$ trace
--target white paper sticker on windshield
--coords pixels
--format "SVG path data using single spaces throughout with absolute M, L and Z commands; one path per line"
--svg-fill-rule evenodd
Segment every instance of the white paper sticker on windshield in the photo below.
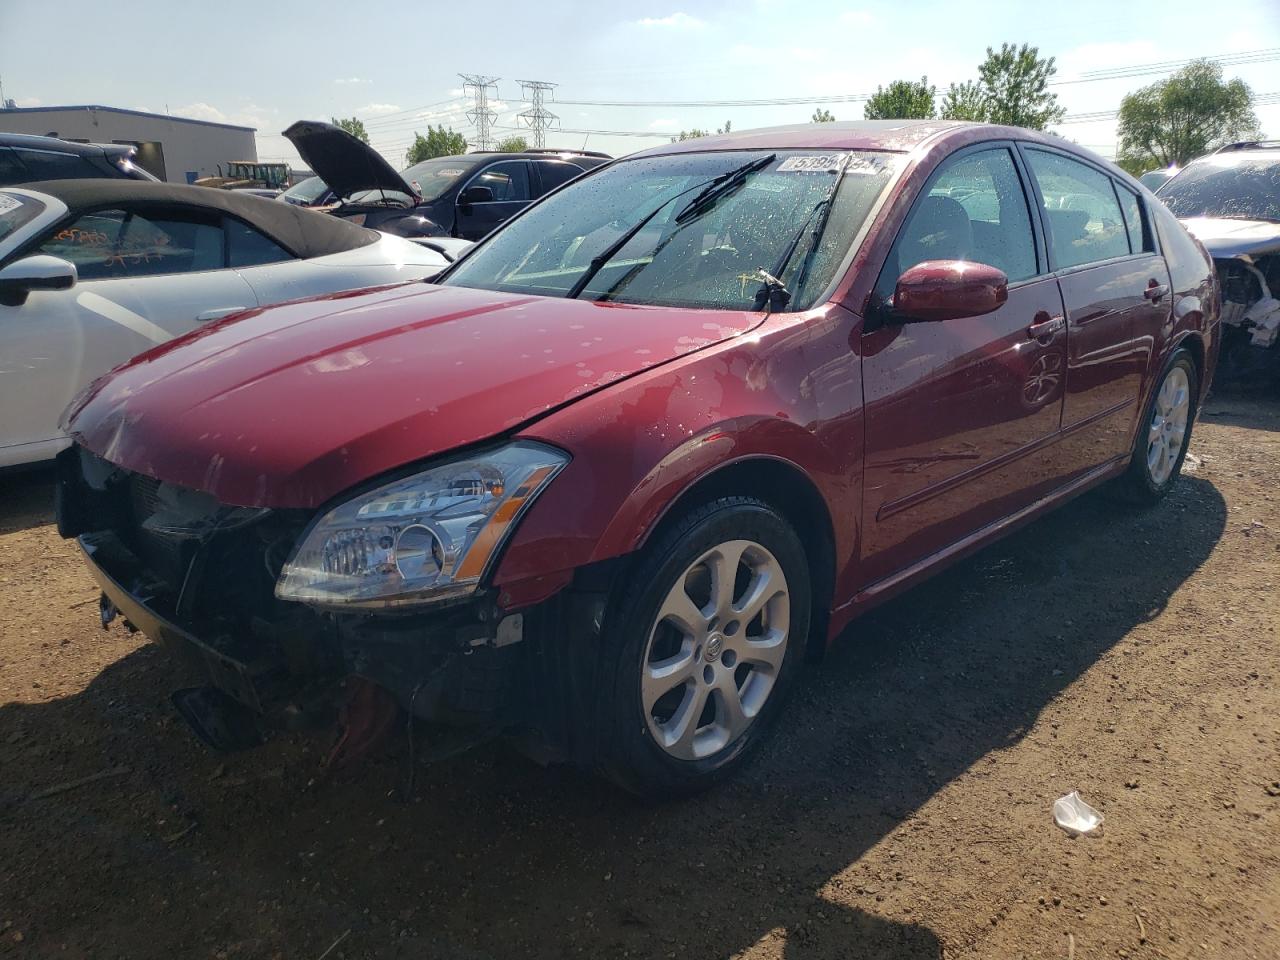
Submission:
M 0 215 L 19 208 L 23 205 L 22 200 L 10 194 L 0 193 Z
M 463 168 L 445 168 L 437 172 L 437 176 L 457 177 L 462 175 L 465 171 Z
M 839 169 L 841 154 L 831 154 L 829 155 L 808 155 L 787 157 L 778 167 L 776 172 L 831 172 Z

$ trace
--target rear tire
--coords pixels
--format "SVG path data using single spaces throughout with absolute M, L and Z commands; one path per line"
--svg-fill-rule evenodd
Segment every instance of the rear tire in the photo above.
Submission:
M 1117 480 L 1117 490 L 1130 502 L 1142 505 L 1154 505 L 1163 499 L 1178 479 L 1190 441 L 1197 408 L 1198 376 L 1193 357 L 1184 349 L 1179 349 L 1171 357 L 1149 401 L 1136 433 L 1132 457 L 1128 470 Z
M 789 523 L 767 503 L 748 497 L 724 497 L 689 511 L 644 550 L 610 602 L 605 619 L 603 662 L 597 717 L 600 731 L 599 763 L 606 776 L 631 793 L 654 800 L 684 796 L 706 789 L 739 767 L 767 734 L 777 717 L 803 655 L 810 622 L 810 576 L 803 544 Z

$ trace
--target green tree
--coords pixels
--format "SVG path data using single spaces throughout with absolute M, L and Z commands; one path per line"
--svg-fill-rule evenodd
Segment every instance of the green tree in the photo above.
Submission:
M 427 136 L 415 132 L 413 141 L 406 152 L 406 164 L 411 165 L 435 157 L 463 154 L 467 148 L 467 142 L 463 135 L 445 127 L 442 123 L 439 127 L 428 125 Z
M 935 103 L 936 87 L 929 84 L 925 76 L 920 81 L 898 80 L 889 84 L 888 88 L 878 87 L 876 93 L 870 97 L 864 107 L 864 118 L 872 119 L 932 118 L 936 116 Z
M 814 112 L 811 118 L 811 122 L 816 123 L 821 123 L 834 122 L 836 118 L 830 111 L 824 108 L 817 108 Z
M 1038 48 L 1024 44 L 1020 47 L 1005 42 L 998 51 L 988 46 L 985 59 L 979 67 L 979 80 L 951 85 L 942 102 L 942 118 L 980 121 L 1042 130 L 1062 119 L 1065 111 L 1049 88 L 1050 79 L 1056 74 L 1055 58 L 1040 58 Z
M 363 122 L 354 116 L 349 118 L 341 118 L 331 117 L 332 123 L 368 145 L 369 137 Z
M 1040 130 L 1060 121 L 1066 109 L 1059 105 L 1057 95 L 1049 91 L 1049 82 L 1056 73 L 1055 58 L 1041 58 L 1037 47 L 1024 44 L 1020 47 L 1005 43 L 998 52 L 988 47 L 986 60 L 979 68 L 980 83 L 986 92 L 989 122 Z
M 495 150 L 501 152 L 509 152 L 516 153 L 528 150 L 528 142 L 525 137 L 516 135 L 505 138 L 497 143 Z
M 677 142 L 694 139 L 711 135 L 709 131 L 701 128 L 694 128 L 687 131 L 683 130 L 677 135 L 671 138 L 671 142 Z M 716 135 L 731 133 L 731 121 L 726 121 L 724 125 L 715 131 Z
M 1237 78 L 1225 83 L 1221 66 L 1206 60 L 1196 60 L 1166 79 L 1135 91 L 1122 99 L 1118 115 L 1119 163 L 1131 172 L 1176 164 L 1181 165 L 1226 143 L 1259 136 L 1258 118 L 1252 110 L 1253 97 L 1249 86 Z
M 973 121 L 982 122 L 987 120 L 988 114 L 986 94 L 979 84 L 973 81 L 968 81 L 958 84 L 952 83 L 943 98 L 941 108 L 942 119 Z

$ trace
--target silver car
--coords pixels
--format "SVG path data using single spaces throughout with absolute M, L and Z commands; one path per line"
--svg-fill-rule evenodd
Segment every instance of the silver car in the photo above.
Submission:
M 93 379 L 147 349 L 219 318 L 278 302 L 351 289 L 429 278 L 445 267 L 454 252 L 445 253 L 294 206 L 220 190 L 117 179 L 54 181 L 0 189 L 0 468 L 51 459 L 66 443 L 57 426 L 60 414 L 72 398 Z

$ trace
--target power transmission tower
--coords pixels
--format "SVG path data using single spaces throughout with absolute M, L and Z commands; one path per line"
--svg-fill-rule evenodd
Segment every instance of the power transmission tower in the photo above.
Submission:
M 521 80 L 523 99 L 531 104 L 530 109 L 524 111 L 518 115 L 533 131 L 534 148 L 543 148 L 545 144 L 545 131 L 555 122 L 559 120 L 558 116 L 544 108 L 544 98 L 549 91 L 553 91 L 558 84 L 540 81 Z
M 458 74 L 464 82 L 464 93 L 472 93 L 474 97 L 474 108 L 465 115 L 476 126 L 476 145 L 479 150 L 486 151 L 490 148 L 490 128 L 497 114 L 489 105 L 490 94 L 497 99 L 496 81 L 500 78 L 474 74 Z

